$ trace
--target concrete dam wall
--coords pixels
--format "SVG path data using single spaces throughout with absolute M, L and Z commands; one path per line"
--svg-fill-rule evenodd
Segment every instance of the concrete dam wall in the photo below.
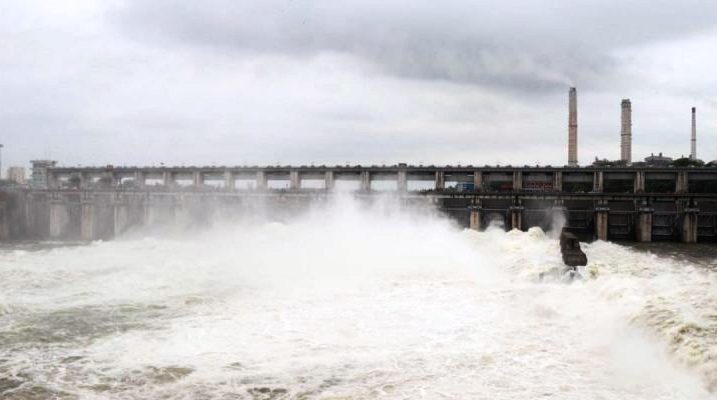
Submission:
M 170 227 L 178 229 L 193 229 L 210 226 L 218 221 L 249 220 L 285 221 L 335 200 L 340 194 L 326 190 L 307 191 L 219 191 L 37 190 L 24 189 L 0 192 L 0 240 L 108 240 L 135 229 L 160 229 Z M 425 192 L 400 194 L 372 193 L 349 193 L 366 205 L 380 200 L 400 207 L 445 213 L 460 226 L 478 230 L 486 229 L 491 224 L 508 229 L 526 230 L 535 225 L 547 230 L 565 226 L 584 240 L 600 239 L 609 240 L 708 242 L 717 240 L 717 200 L 708 195 L 639 196 L 631 194 L 501 193 L 454 192 L 450 193 Z

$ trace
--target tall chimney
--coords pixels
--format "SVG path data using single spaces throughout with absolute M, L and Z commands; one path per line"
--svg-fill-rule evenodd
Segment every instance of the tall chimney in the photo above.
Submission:
M 629 99 L 623 99 L 621 103 L 621 155 L 620 159 L 628 164 L 631 164 L 631 103 Z
M 578 166 L 577 153 L 577 95 L 575 86 L 569 89 L 569 127 L 568 150 L 568 166 Z
M 692 115 L 691 136 L 691 149 L 690 158 L 692 159 L 696 159 L 696 108 L 692 106 Z

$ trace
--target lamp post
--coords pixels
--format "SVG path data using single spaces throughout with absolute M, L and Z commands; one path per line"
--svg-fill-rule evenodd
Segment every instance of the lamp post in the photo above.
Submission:
M 2 144 L 0 144 L 0 179 L 2 179 L 2 148 L 5 146 Z

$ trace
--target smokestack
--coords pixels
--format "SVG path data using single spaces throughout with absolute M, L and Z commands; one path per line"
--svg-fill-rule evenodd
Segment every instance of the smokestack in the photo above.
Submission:
M 575 86 L 569 89 L 569 127 L 568 150 L 568 166 L 578 166 L 577 155 L 577 95 Z
M 691 149 L 690 158 L 694 160 L 695 158 L 696 160 L 696 108 L 692 106 L 692 116 L 691 137 Z
M 631 163 L 631 103 L 629 99 L 623 99 L 621 103 L 621 160 L 629 164 Z

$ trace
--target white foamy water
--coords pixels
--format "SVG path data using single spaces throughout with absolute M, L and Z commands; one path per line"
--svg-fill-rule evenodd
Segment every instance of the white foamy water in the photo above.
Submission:
M 0 250 L 0 398 L 58 398 L 394 399 L 710 399 L 717 383 L 717 279 L 714 270 L 605 242 L 583 245 L 590 261 L 586 274 L 596 278 L 570 284 L 535 279 L 539 273 L 561 265 L 558 241 L 538 230 L 505 233 L 494 229 L 479 233 L 458 229 L 444 218 L 377 207 L 365 211 L 348 199 L 290 223 L 236 224 L 184 236 L 148 237 L 139 234 L 116 241 L 38 251 Z

